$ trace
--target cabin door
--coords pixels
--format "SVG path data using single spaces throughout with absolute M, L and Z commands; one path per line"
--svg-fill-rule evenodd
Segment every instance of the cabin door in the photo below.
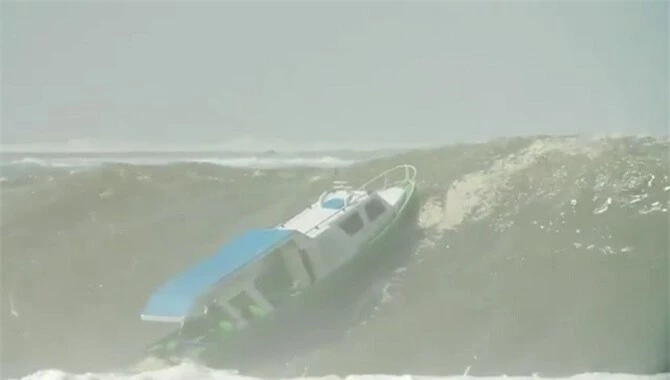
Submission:
M 314 275 L 311 260 L 294 242 L 291 241 L 267 255 L 263 260 L 263 266 L 255 280 L 255 288 L 267 299 L 269 303 L 276 307 L 283 303 L 285 299 L 297 293 L 314 282 Z
M 295 242 L 291 241 L 281 248 L 281 253 L 285 264 L 294 281 L 296 287 L 300 288 L 310 285 L 315 281 L 315 277 L 312 263 L 310 258 L 305 250 L 299 248 Z

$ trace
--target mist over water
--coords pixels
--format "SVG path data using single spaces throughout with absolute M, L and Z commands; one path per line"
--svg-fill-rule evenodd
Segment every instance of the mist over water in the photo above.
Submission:
M 668 139 L 632 137 L 589 139 L 574 137 L 532 137 L 381 154 L 342 152 L 232 157 L 181 155 L 125 156 L 55 156 L 3 156 L 1 177 L 2 305 L 2 377 L 64 378 L 76 373 L 95 372 L 97 378 L 124 377 L 145 346 L 166 333 L 165 326 L 140 322 L 139 313 L 155 286 L 194 261 L 209 254 L 233 235 L 253 226 L 274 226 L 314 200 L 338 176 L 359 184 L 388 167 L 403 163 L 417 166 L 421 205 L 413 249 L 352 298 L 351 307 L 343 308 L 338 331 L 308 331 L 297 338 L 294 351 L 272 352 L 244 373 L 261 377 L 287 377 L 371 374 L 514 376 L 566 377 L 591 373 L 653 374 L 670 372 L 668 207 L 670 191 Z M 218 378 L 236 376 L 225 370 L 186 363 L 141 374 L 156 379 L 179 377 Z

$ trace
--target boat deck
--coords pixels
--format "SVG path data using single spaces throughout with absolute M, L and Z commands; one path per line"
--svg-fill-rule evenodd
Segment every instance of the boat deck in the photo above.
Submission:
M 397 207 L 399 202 L 404 199 L 405 193 L 405 189 L 398 187 L 392 187 L 385 189 L 378 192 L 379 196 L 389 204 L 393 207 Z

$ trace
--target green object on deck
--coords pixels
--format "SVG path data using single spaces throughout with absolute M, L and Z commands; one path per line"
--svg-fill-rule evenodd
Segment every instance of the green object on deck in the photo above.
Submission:
M 254 316 L 257 317 L 262 317 L 266 315 L 267 313 L 262 309 L 256 305 L 253 305 L 253 304 L 249 306 L 249 309 Z
M 234 328 L 234 324 L 226 320 L 221 320 L 218 324 L 219 328 L 222 333 L 226 333 L 233 330 Z

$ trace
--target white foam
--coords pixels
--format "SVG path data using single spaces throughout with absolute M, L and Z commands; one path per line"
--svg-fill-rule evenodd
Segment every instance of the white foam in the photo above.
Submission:
M 651 174 L 651 176 L 647 183 L 647 187 L 651 187 L 655 178 L 655 175 Z
M 338 142 L 328 141 L 300 141 L 265 138 L 260 139 L 250 136 L 246 136 L 217 143 L 172 144 L 168 143 L 119 141 L 115 142 L 107 142 L 79 139 L 74 139 L 63 142 L 20 144 L 0 144 L 0 152 L 9 153 L 34 152 L 46 153 L 50 152 L 65 153 L 104 153 L 147 152 L 195 152 L 199 151 L 248 152 L 263 152 L 271 150 L 286 152 L 314 152 L 332 150 L 372 151 L 381 150 L 402 150 L 434 147 L 440 143 L 435 141 L 423 142 L 389 142 L 342 141 Z
M 197 156 L 189 157 L 176 157 L 167 156 L 143 157 L 120 157 L 116 156 L 41 158 L 27 157 L 10 162 L 9 165 L 28 165 L 44 167 L 71 168 L 80 168 L 93 167 L 108 163 L 116 163 L 136 165 L 164 165 L 178 163 L 204 163 L 232 167 L 264 169 L 291 167 L 315 167 L 324 168 L 348 166 L 360 161 L 358 160 L 346 159 L 329 155 L 319 156 L 284 156 L 274 157 L 252 156 L 226 157 Z
M 207 163 L 233 167 L 263 168 L 298 167 L 304 166 L 313 167 L 325 167 L 323 168 L 334 167 L 348 166 L 358 162 L 355 160 L 351 160 L 339 158 L 331 156 L 313 157 L 282 157 L 270 158 L 253 156 L 251 157 L 227 158 L 209 158 L 186 160 L 188 162 L 192 162 Z
M 610 197 L 608 197 L 606 201 L 600 206 L 593 211 L 593 214 L 601 214 L 608 210 L 610 204 L 611 206 L 612 202 L 612 198 Z
M 114 379 L 123 380 L 146 380 L 150 379 L 161 380 L 191 379 L 208 380 L 253 380 L 262 378 L 243 376 L 230 371 L 220 370 L 215 370 L 189 362 L 185 362 L 178 365 L 137 373 L 95 373 L 73 374 L 57 370 L 42 370 L 22 378 L 26 380 L 57 380 L 66 379 L 89 380 L 93 379 L 108 380 Z M 434 380 L 477 379 L 495 380 L 500 379 L 516 380 L 547 379 L 594 380 L 670 380 L 670 373 L 651 375 L 644 375 L 609 373 L 584 373 L 566 377 L 545 377 L 540 373 L 536 373 L 526 376 L 492 376 L 480 377 L 467 374 L 474 370 L 469 365 L 463 375 L 440 376 L 388 375 L 352 375 L 341 377 L 332 375 L 324 377 L 297 377 L 292 379 L 301 380 Z
M 582 154 L 592 158 L 597 156 L 602 150 L 602 143 L 598 141 L 583 142 L 574 138 L 568 139 L 548 139 L 536 141 L 528 147 L 503 158 L 494 161 L 488 170 L 467 174 L 452 184 L 442 199 L 431 199 L 426 202 L 419 217 L 420 226 L 424 228 L 432 228 L 437 230 L 438 235 L 447 230 L 454 230 L 468 218 L 473 221 L 480 220 L 488 215 L 497 202 L 497 197 L 501 190 L 506 178 L 529 167 L 545 154 L 554 151 L 558 151 L 570 155 Z M 573 206 L 577 203 L 573 199 Z

